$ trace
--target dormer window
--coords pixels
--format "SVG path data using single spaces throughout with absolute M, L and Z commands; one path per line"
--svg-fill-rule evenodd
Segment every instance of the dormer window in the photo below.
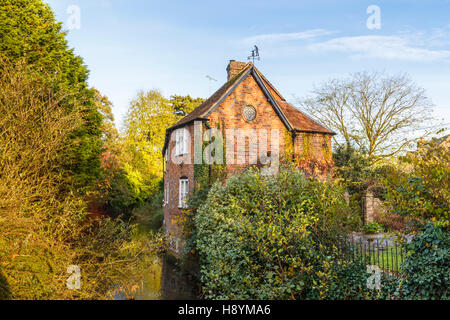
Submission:
M 176 147 L 175 151 L 177 156 L 181 155 L 188 154 L 189 150 L 189 133 L 187 129 L 185 128 L 180 128 L 175 131 L 176 139 Z

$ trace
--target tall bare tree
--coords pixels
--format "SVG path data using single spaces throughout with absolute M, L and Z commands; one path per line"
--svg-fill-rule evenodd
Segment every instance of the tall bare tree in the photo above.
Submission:
M 425 90 L 413 83 L 411 79 L 405 75 L 397 75 L 391 76 L 380 73 L 361 72 L 352 75 L 346 79 L 334 79 L 324 83 L 314 89 L 312 97 L 297 100 L 302 108 L 331 129 L 336 130 L 347 146 L 353 144 L 366 151 L 369 156 L 379 156 L 384 157 L 391 156 L 405 149 L 418 139 L 423 131 L 419 131 L 424 124 L 432 120 L 431 114 L 432 102 L 426 95 Z

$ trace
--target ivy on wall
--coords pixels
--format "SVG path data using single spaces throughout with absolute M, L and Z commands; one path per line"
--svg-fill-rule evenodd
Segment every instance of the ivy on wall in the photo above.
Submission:
M 196 254 L 196 247 L 195 242 L 197 230 L 194 225 L 194 218 L 198 208 L 206 201 L 210 188 L 216 181 L 223 181 L 226 177 L 226 144 L 224 138 L 222 142 L 224 159 L 222 164 L 206 164 L 203 160 L 201 164 L 194 164 L 194 181 L 195 183 L 193 192 L 189 197 L 188 204 L 188 208 L 183 210 L 182 227 L 182 232 L 186 241 L 185 247 L 186 253 L 190 253 L 189 255 L 185 255 L 183 262 L 186 265 L 192 256 Z M 222 137 L 225 137 L 225 127 L 224 122 L 219 122 L 214 126 L 222 132 Z M 203 157 L 205 149 L 210 145 L 211 139 L 208 141 L 203 141 L 201 151 Z M 202 138 L 208 127 L 202 127 Z
M 215 181 L 224 179 L 226 175 L 226 145 L 224 138 L 222 144 L 223 148 L 222 153 L 224 155 L 223 164 L 205 164 L 203 160 L 201 164 L 194 164 L 194 174 L 195 186 L 196 190 L 205 190 L 209 188 Z M 225 135 L 225 127 L 224 123 L 217 122 L 215 127 L 222 132 L 222 137 L 226 136 Z M 202 157 L 205 150 L 212 141 L 203 141 L 202 146 Z M 207 128 L 203 128 L 202 136 Z M 212 155 L 214 157 L 214 152 L 216 151 L 215 149 Z
M 332 154 L 330 144 L 330 137 L 326 136 L 322 136 L 323 140 L 320 151 L 323 157 L 314 149 L 313 138 L 313 134 L 309 133 L 299 133 L 302 135 L 297 140 L 301 139 L 302 143 L 302 149 L 301 153 L 297 153 L 293 144 L 293 134 L 285 129 L 284 142 L 284 150 L 286 155 L 293 155 L 289 160 L 308 174 L 311 175 L 315 175 L 319 176 L 324 174 L 328 174 L 332 166 Z
M 322 146 L 321 147 L 323 156 L 325 161 L 328 162 L 332 160 L 332 154 L 330 141 L 331 137 L 329 136 L 324 135 L 323 138 Z
M 311 159 L 312 157 L 312 152 L 313 148 L 312 143 L 312 136 L 310 133 L 307 133 L 303 134 L 303 146 L 302 155 L 304 159 Z
M 289 157 L 290 156 L 294 157 L 295 155 L 295 153 L 293 141 L 294 137 L 293 133 L 285 129 L 284 132 L 284 149 L 285 155 Z
M 332 153 L 330 143 L 330 136 L 322 135 L 321 153 L 323 157 L 320 157 L 318 153 L 314 150 L 313 139 L 313 134 L 309 133 L 303 133 L 301 138 L 303 143 L 301 155 L 297 154 L 294 147 L 294 134 L 286 129 L 284 131 L 284 156 L 288 161 L 292 161 L 298 166 L 310 174 L 318 174 L 329 171 L 332 166 Z M 207 190 L 216 180 L 224 180 L 226 177 L 226 144 L 224 138 L 222 146 L 224 158 L 222 164 L 194 164 L 194 172 L 195 186 L 196 190 Z M 225 124 L 223 121 L 215 123 L 215 127 L 222 132 L 222 137 L 225 137 Z M 202 147 L 202 157 L 206 147 L 212 142 L 210 141 L 204 141 Z M 205 127 L 202 135 L 209 128 Z

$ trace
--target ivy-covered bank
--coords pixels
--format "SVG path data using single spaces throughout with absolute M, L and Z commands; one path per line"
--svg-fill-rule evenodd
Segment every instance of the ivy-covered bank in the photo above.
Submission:
M 361 261 L 343 258 L 332 240 L 347 233 L 358 220 L 351 212 L 343 197 L 343 190 L 335 183 L 306 178 L 300 171 L 290 166 L 282 166 L 278 176 L 263 176 L 258 169 L 249 169 L 238 176 L 232 176 L 224 182 L 218 181 L 213 184 L 205 201 L 198 194 L 191 199 L 195 213 L 190 216 L 190 250 L 199 257 L 203 297 L 213 299 L 448 299 L 449 241 L 449 231 L 433 224 L 426 224 L 412 242 L 404 245 L 408 255 L 400 273 L 397 277 L 382 275 L 380 290 L 367 288 L 367 280 L 370 275 Z

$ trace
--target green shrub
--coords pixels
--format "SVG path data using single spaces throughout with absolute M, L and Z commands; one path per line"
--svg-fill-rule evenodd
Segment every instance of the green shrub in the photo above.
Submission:
M 402 272 L 406 277 L 400 282 L 400 286 L 403 297 L 407 299 L 449 299 L 449 294 L 448 289 L 450 285 L 450 235 L 448 231 L 443 228 L 431 223 L 427 223 L 423 228 L 421 232 L 409 243 L 404 245 L 408 253 L 403 264 Z
M 375 234 L 379 232 L 383 232 L 384 231 L 383 226 L 377 223 L 373 222 L 370 222 L 368 223 L 362 227 L 362 231 L 367 234 Z
M 335 277 L 334 270 L 338 253 L 335 247 L 325 245 L 329 239 L 349 229 L 353 222 L 353 218 L 343 197 L 343 190 L 336 184 L 306 178 L 299 171 L 289 168 L 282 168 L 277 176 L 263 176 L 257 169 L 250 169 L 238 176 L 231 176 L 224 185 L 220 182 L 213 184 L 206 200 L 198 209 L 194 217 L 195 232 L 193 241 L 200 257 L 203 292 L 206 298 L 225 299 L 271 299 L 326 298 L 328 289 L 328 283 Z
M 415 220 L 423 224 L 424 221 L 435 221 L 444 226 L 449 226 L 450 176 L 450 170 L 448 164 L 450 160 L 450 154 L 448 144 L 439 139 L 433 139 L 430 141 L 419 141 L 417 145 L 417 150 L 408 154 L 400 159 L 403 161 L 403 166 L 409 166 L 411 170 L 407 171 L 403 170 L 394 170 L 385 178 L 387 204 L 395 214 Z
M 163 222 L 163 207 L 162 207 L 164 195 L 162 186 L 161 188 L 147 199 L 140 205 L 133 209 L 132 213 L 132 217 L 134 221 L 145 228 L 150 229 L 154 231 L 158 231 L 161 227 Z
M 344 263 L 337 263 L 333 264 L 332 271 L 333 276 L 324 284 L 326 287 L 326 294 L 322 297 L 314 296 L 310 297 L 316 299 L 320 298 L 330 300 L 357 300 L 378 299 L 382 298 L 383 294 L 386 290 L 390 293 L 390 287 L 385 286 L 389 278 L 383 275 L 381 277 L 382 290 L 370 289 L 367 286 L 367 280 L 370 275 L 367 271 L 367 266 L 360 260 L 355 260 Z
M 238 176 L 233 176 L 224 182 L 217 182 L 211 188 L 206 199 L 194 201 L 199 207 L 189 216 L 193 219 L 190 240 L 200 259 L 200 272 L 204 298 L 220 299 L 448 299 L 449 269 L 449 233 L 444 228 L 429 224 L 408 243 L 404 243 L 404 250 L 408 254 L 397 275 L 381 274 L 381 289 L 369 289 L 367 285 L 369 274 L 366 266 L 360 259 L 344 254 L 335 239 L 350 231 L 354 221 L 343 198 L 342 189 L 335 184 L 306 178 L 299 172 L 290 168 L 282 168 L 277 176 L 262 176 L 257 169 L 250 169 Z M 379 225 L 370 225 L 378 229 Z

